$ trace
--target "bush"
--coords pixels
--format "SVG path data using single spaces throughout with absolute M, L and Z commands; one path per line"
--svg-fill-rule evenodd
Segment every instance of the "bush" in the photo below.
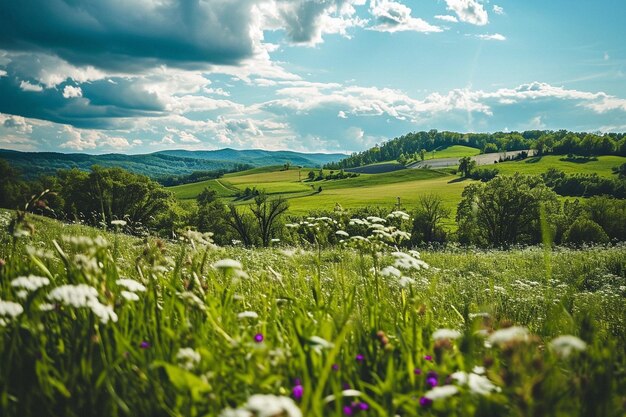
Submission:
M 565 233 L 563 240 L 564 242 L 576 245 L 580 245 L 586 243 L 606 243 L 609 241 L 609 237 L 599 224 L 591 220 L 583 218 L 578 218 Z

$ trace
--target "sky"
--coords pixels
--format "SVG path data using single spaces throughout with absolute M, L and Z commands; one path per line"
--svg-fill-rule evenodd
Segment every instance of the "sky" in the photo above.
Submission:
M 98 153 L 146 153 L 167 149 L 277 149 L 310 152 L 356 152 L 409 132 L 434 129 L 467 132 L 518 131 L 540 129 L 603 132 L 626 132 L 626 24 L 626 2 L 619 0 L 233 0 L 0 0 L 0 148 L 17 150 Z

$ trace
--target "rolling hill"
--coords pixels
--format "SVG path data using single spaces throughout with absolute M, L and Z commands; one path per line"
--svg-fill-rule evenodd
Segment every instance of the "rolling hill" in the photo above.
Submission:
M 317 167 L 329 162 L 336 161 L 347 155 L 341 154 L 331 154 L 315 153 L 311 154 L 285 151 L 247 150 L 224 149 L 212 151 L 196 151 L 174 150 L 139 155 L 111 154 L 94 155 L 78 153 L 69 154 L 49 152 L 23 152 L 0 149 L 0 158 L 6 160 L 12 165 L 21 170 L 25 178 L 33 178 L 43 174 L 52 174 L 61 169 L 77 168 L 83 170 L 87 170 L 94 165 L 99 165 L 105 167 L 120 167 L 132 172 L 155 178 L 168 176 L 189 174 L 195 171 L 206 171 L 222 169 L 232 169 L 238 164 L 245 164 L 257 167 L 289 163 L 295 165 Z

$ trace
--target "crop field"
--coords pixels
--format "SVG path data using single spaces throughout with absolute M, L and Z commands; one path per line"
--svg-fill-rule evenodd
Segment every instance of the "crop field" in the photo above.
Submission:
M 549 415 L 622 416 L 626 410 L 626 249 L 622 246 L 579 250 L 530 248 L 505 251 L 484 251 L 456 248 L 438 252 L 402 251 L 369 237 L 364 240 L 346 238 L 345 246 L 328 249 L 309 246 L 263 249 L 219 248 L 210 244 L 206 235 L 190 234 L 180 242 L 136 238 L 29 215 L 10 235 L 7 228 L 16 214 L 0 211 L 0 307 L 1 405 L 6 415 L 36 415 L 101 416 L 151 415 L 160 416 L 456 416 L 476 415 L 503 416 Z
M 492 166 L 485 166 L 485 168 L 497 168 L 502 174 L 507 175 L 517 172 L 525 174 L 540 174 L 546 171 L 550 168 L 554 168 L 562 171 L 568 174 L 591 174 L 596 173 L 601 176 L 606 177 L 614 176 L 612 169 L 626 162 L 626 158 L 618 156 L 600 156 L 593 160 L 582 162 L 573 162 L 562 160 L 565 156 L 548 155 L 540 157 L 533 157 L 520 161 L 514 161 L 495 164 Z

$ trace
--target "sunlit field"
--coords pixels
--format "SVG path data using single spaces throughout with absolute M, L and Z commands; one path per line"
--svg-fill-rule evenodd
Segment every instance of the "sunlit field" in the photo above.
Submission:
M 584 250 L 527 248 L 501 251 L 463 249 L 452 246 L 444 251 L 399 251 L 392 242 L 371 235 L 366 238 L 344 237 L 345 244 L 331 249 L 305 244 L 299 248 L 276 246 L 268 249 L 220 248 L 211 245 L 209 236 L 191 232 L 178 242 L 142 239 L 29 215 L 25 222 L 11 223 L 16 213 L 4 211 L 1 215 L 0 313 L 2 408 L 9 415 L 83 415 L 278 416 L 464 416 L 468 415 L 501 416 L 555 415 L 622 416 L 626 410 L 626 247 L 589 247 Z M 327 219 L 311 219 L 310 230 L 339 228 Z

